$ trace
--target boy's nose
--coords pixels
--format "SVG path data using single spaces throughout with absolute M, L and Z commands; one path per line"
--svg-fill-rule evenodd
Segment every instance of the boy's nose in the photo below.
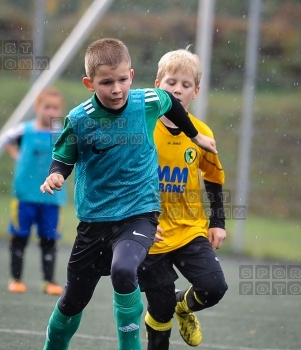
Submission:
M 119 86 L 114 86 L 112 90 L 113 95 L 114 94 L 117 94 L 121 92 L 121 90 Z
M 181 87 L 178 85 L 177 84 L 174 88 L 174 93 L 179 94 L 181 94 Z
M 181 92 L 180 88 L 175 88 L 174 90 L 174 94 L 179 95 L 181 94 Z

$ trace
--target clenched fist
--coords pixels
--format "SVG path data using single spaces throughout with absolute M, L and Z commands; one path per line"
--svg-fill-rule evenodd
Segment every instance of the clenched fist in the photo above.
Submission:
M 53 195 L 55 190 L 59 191 L 62 187 L 64 182 L 65 181 L 63 176 L 60 174 L 56 173 L 52 173 L 47 177 L 45 181 L 40 187 L 40 189 L 43 194 L 47 192 Z

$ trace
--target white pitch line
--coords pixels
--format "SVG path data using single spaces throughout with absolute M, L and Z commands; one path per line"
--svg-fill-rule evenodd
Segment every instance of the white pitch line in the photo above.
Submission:
M 25 305 L 25 301 L 12 301 L 2 300 L 1 302 L 0 300 L 0 305 L 10 306 L 14 306 L 18 307 L 20 306 L 25 307 L 23 306 L 30 307 L 36 307 L 49 308 L 54 306 L 55 304 L 55 302 L 53 301 L 49 302 L 26 302 L 26 304 Z
M 251 315 L 230 315 L 227 313 L 214 311 L 210 310 L 207 311 L 203 310 L 200 315 L 205 317 L 222 319 L 224 318 L 228 320 L 230 319 L 235 320 L 239 319 L 240 320 L 253 320 L 255 316 Z M 54 304 L 53 302 L 32 302 L 30 303 L 26 303 L 26 306 L 29 307 L 52 308 Z M 277 322 L 280 318 L 280 317 L 261 315 L 257 315 L 256 318 L 263 321 L 270 322 Z M 16 306 L 16 307 L 20 306 L 24 307 L 24 301 L 12 301 L 8 302 L 0 301 L 0 305 L 3 304 L 11 306 Z M 111 305 L 104 305 L 98 304 L 93 306 L 93 310 L 109 310 Z M 296 316 L 287 318 L 287 322 L 288 321 L 296 322 Z
M 16 301 L 18 300 L 9 301 L 2 299 L 4 300 L 0 300 L 0 305 L 10 306 L 14 306 L 19 307 L 19 306 L 26 307 L 32 307 L 49 308 L 53 308 L 55 304 L 55 300 L 43 302 L 26 302 L 26 304 L 25 305 L 25 301 Z M 107 309 L 111 306 L 107 305 L 103 305 L 99 304 L 97 305 L 93 305 L 93 309 L 96 309 L 103 310 Z
M 251 315 L 230 315 L 226 313 L 223 313 L 215 311 L 203 311 L 200 315 L 205 317 L 222 318 L 230 319 L 235 320 L 253 320 L 255 316 Z M 276 317 L 270 316 L 260 315 L 255 317 L 261 321 L 274 322 L 275 322 L 282 318 L 280 316 Z M 289 319 L 295 322 L 296 321 L 291 318 Z
M 243 347 L 231 346 L 216 344 L 215 345 L 211 344 L 202 343 L 202 348 L 207 348 L 219 350 L 299 350 L 297 349 L 281 349 L 261 348 L 255 348 Z M 0 327 L 0 333 L 10 333 L 17 334 L 30 335 L 34 335 L 45 336 L 45 332 L 40 332 L 24 330 L 12 329 L 1 329 Z M 117 342 L 117 338 L 114 337 L 96 336 L 78 333 L 73 336 L 75 337 L 84 339 L 97 340 L 105 340 Z M 184 342 L 175 341 L 171 341 L 171 344 L 182 346 Z M 142 342 L 146 342 L 146 340 L 142 340 Z

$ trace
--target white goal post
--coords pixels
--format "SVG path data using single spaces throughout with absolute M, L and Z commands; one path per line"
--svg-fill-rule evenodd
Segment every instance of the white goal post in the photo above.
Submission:
M 95 0 L 85 13 L 61 46 L 50 62 L 50 70 L 44 70 L 29 90 L 6 123 L 5 123 L 0 132 L 0 156 L 3 150 L 3 133 L 8 129 L 22 121 L 33 106 L 35 98 L 40 92 L 43 89 L 53 82 L 62 72 L 73 58 L 81 46 L 84 41 L 89 35 L 95 26 L 99 23 L 99 19 L 103 16 L 113 1 L 114 0 Z

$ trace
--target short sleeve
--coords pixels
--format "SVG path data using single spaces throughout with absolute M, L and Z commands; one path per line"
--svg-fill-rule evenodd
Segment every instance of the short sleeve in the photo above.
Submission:
M 70 120 L 68 116 L 66 116 L 64 124 L 64 128 L 62 132 L 59 136 L 54 145 L 53 152 L 53 159 L 64 163 L 70 165 L 76 164 L 78 157 L 78 153 L 77 142 L 75 142 L 74 131 Z

